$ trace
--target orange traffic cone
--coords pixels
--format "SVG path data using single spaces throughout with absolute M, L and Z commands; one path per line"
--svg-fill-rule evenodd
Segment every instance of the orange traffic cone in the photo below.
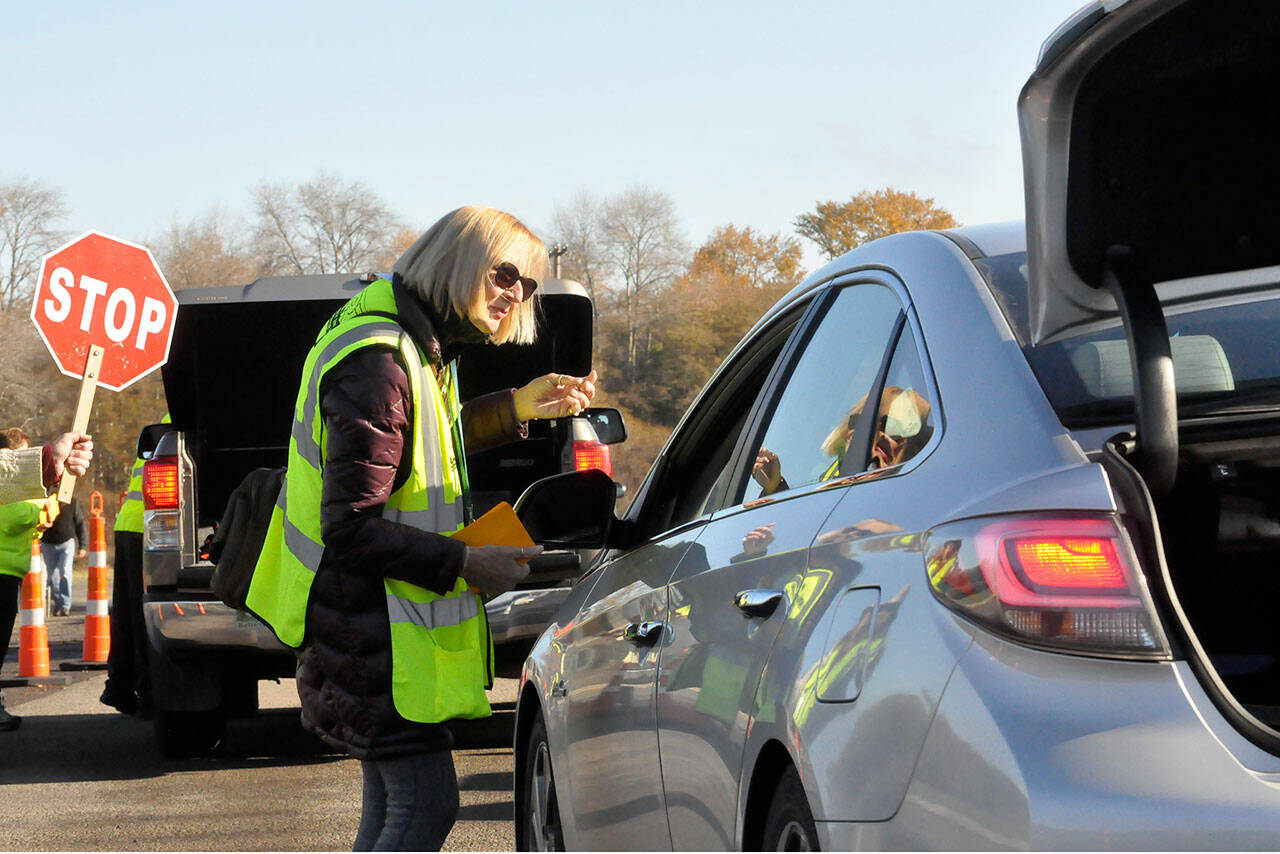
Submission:
M 32 540 L 30 569 L 23 579 L 21 601 L 21 623 L 19 639 L 19 676 L 26 677 L 48 676 L 50 672 L 50 657 L 45 619 L 45 589 L 44 566 L 37 538 Z
M 88 585 L 83 650 L 83 658 L 86 663 L 107 662 L 110 648 L 110 631 L 107 584 L 105 530 L 105 519 L 102 512 L 102 494 L 96 491 L 90 497 L 90 547 L 88 553 Z

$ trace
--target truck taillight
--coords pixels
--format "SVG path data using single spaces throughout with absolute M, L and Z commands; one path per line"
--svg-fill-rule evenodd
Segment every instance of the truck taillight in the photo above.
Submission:
M 1170 651 L 1131 543 L 1113 516 L 1036 515 L 978 519 L 938 526 L 930 531 L 924 546 L 930 583 L 935 595 L 947 606 L 996 633 L 1021 642 L 1058 651 L 1111 657 L 1166 658 Z
M 612 476 L 611 450 L 609 446 L 596 441 L 575 440 L 573 444 L 574 466 L 576 471 L 584 471 L 592 469 L 599 469 L 607 475 Z
M 167 509 L 177 509 L 179 505 L 179 472 L 178 457 L 158 457 L 144 463 L 142 488 L 145 510 Z

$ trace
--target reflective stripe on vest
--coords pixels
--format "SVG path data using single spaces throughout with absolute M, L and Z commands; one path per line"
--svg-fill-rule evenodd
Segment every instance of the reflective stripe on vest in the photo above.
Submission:
M 389 496 L 383 512 L 384 519 L 434 533 L 452 534 L 462 526 L 462 487 L 450 420 L 459 416 L 456 392 L 447 401 L 421 351 L 401 326 L 383 316 L 396 314 L 390 283 L 379 279 L 338 311 L 322 333 L 306 359 L 292 427 L 287 472 L 247 596 L 247 606 L 271 626 L 283 643 L 296 648 L 304 642 L 306 608 L 312 582 L 325 554 L 319 518 L 324 456 L 324 424 L 319 408 L 319 389 L 326 373 L 360 347 L 395 348 L 408 375 L 413 411 L 411 440 L 404 449 L 413 455 L 407 480 Z M 446 597 L 402 581 L 385 581 L 393 658 L 393 697 L 397 710 L 407 719 L 425 722 L 490 714 L 484 690 L 490 683 L 491 666 L 487 624 L 477 597 L 461 579 Z
M 408 623 L 429 629 L 447 626 L 454 626 L 479 615 L 479 600 L 477 596 L 463 597 L 447 597 L 428 602 L 416 602 L 388 593 L 387 602 L 389 618 L 392 623 Z

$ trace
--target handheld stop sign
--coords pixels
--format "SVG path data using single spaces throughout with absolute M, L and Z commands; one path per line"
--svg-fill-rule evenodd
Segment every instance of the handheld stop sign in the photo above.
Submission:
M 32 307 L 32 319 L 61 372 L 83 380 L 72 429 L 86 433 L 94 394 L 98 384 L 118 392 L 167 362 L 177 306 L 175 297 L 147 248 L 97 232 L 90 231 L 44 257 Z M 69 502 L 76 478 L 65 472 L 58 491 L 58 501 Z

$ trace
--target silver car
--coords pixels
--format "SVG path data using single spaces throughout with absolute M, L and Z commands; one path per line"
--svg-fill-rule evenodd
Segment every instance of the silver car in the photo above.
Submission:
M 1050 38 L 1020 100 L 1029 218 L 1023 223 L 897 235 L 864 246 L 823 267 L 761 318 L 701 391 L 622 518 L 614 518 L 613 484 L 599 472 L 563 475 L 529 487 L 519 509 L 539 542 L 605 547 L 525 661 L 516 732 L 516 833 L 520 848 L 619 849 L 1197 849 L 1280 848 L 1280 274 L 1280 100 L 1280 7 L 1232 0 L 1135 0 L 1087 7 Z

